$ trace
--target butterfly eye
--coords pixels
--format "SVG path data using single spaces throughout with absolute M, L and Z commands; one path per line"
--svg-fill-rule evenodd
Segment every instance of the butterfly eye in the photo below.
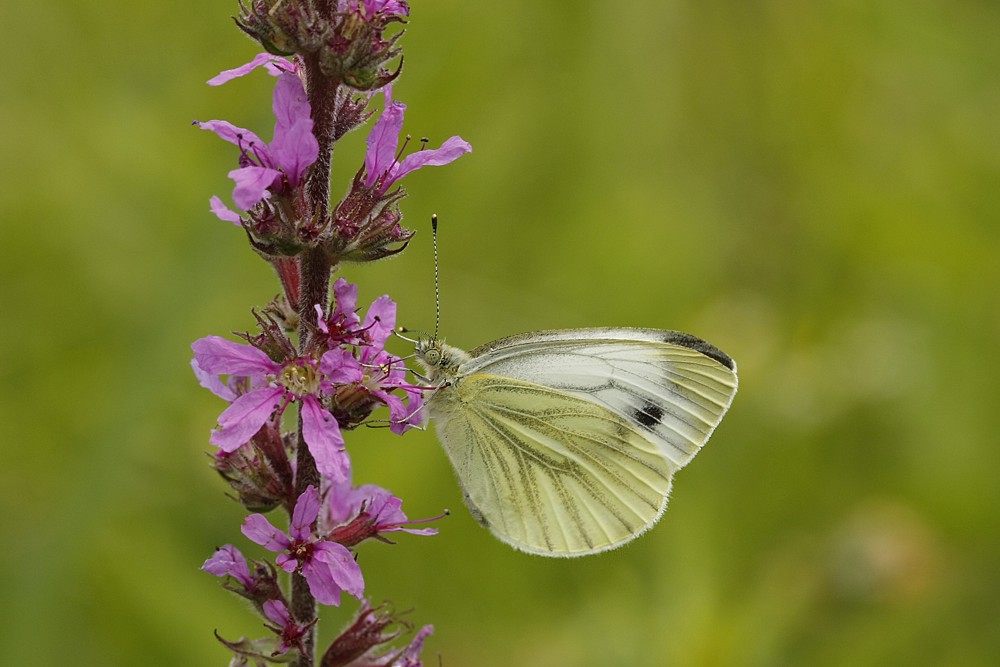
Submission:
M 438 348 L 432 348 L 427 349 L 424 353 L 424 361 L 430 366 L 435 367 L 439 365 L 442 357 L 441 352 Z

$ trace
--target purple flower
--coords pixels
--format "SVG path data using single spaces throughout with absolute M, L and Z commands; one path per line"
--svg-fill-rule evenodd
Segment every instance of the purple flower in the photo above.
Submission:
M 284 654 L 293 647 L 304 653 L 305 649 L 302 644 L 302 639 L 308 630 L 310 626 L 299 626 L 294 620 L 283 601 L 276 600 L 269 600 L 262 605 L 262 609 L 266 617 L 276 625 L 268 627 L 279 635 L 280 642 L 274 651 L 275 655 Z
M 372 537 L 378 538 L 382 533 L 399 532 L 428 536 L 437 534 L 438 530 L 434 528 L 410 528 L 405 526 L 430 522 L 440 519 L 444 515 L 420 520 L 410 520 L 401 509 L 402 501 L 388 490 L 371 483 L 355 488 L 349 479 L 343 482 L 325 484 L 325 503 L 321 511 L 320 526 L 330 529 L 330 536 L 343 544 L 352 546 Z
M 421 667 L 423 663 L 418 659 L 425 640 L 433 631 L 433 626 L 426 625 L 414 636 L 409 645 L 401 649 L 392 649 L 386 647 L 412 626 L 403 620 L 386 604 L 373 608 L 364 600 L 356 618 L 331 645 L 323 657 L 322 664 L 332 667 Z
M 337 480 L 346 478 L 349 464 L 338 422 L 322 404 L 321 397 L 330 393 L 334 381 L 342 377 L 341 370 L 344 360 L 339 350 L 330 350 L 318 362 L 308 357 L 297 358 L 282 364 L 274 362 L 263 352 L 249 345 L 232 342 L 217 336 L 208 336 L 193 343 L 195 371 L 203 385 L 232 403 L 218 417 L 219 428 L 212 433 L 210 442 L 226 452 L 232 452 L 248 441 L 273 417 L 280 416 L 290 402 L 300 401 L 304 439 L 321 475 Z M 232 399 L 220 379 L 212 382 L 207 375 L 223 375 L 251 377 L 247 391 Z
M 204 563 L 201 569 L 218 577 L 231 576 L 244 586 L 248 591 L 254 587 L 255 583 L 245 558 L 237 548 L 231 545 L 226 545 L 217 549 L 215 553 Z
M 471 145 L 458 136 L 449 137 L 438 149 L 417 151 L 408 155 L 399 161 L 398 139 L 403 123 L 404 114 L 406 107 L 403 103 L 392 100 L 392 86 L 386 86 L 383 90 L 385 97 L 385 107 L 367 139 L 367 149 L 365 161 L 365 187 L 372 188 L 381 195 L 388 191 L 395 183 L 407 174 L 424 166 L 441 166 L 453 161 L 472 150 Z
M 258 604 L 282 595 L 274 567 L 255 562 L 252 569 L 239 550 L 230 544 L 219 548 L 203 565 L 201 569 L 218 577 L 231 577 L 233 581 L 224 580 L 223 587 Z
M 434 629 L 433 625 L 425 625 L 416 634 L 410 644 L 399 653 L 392 658 L 391 662 L 379 663 L 373 663 L 373 667 L 422 667 L 423 664 L 419 657 L 420 654 L 423 649 L 423 645 L 427 637 L 433 633 Z
M 284 194 L 302 185 L 307 169 L 316 161 L 319 151 L 318 143 L 312 132 L 313 125 L 310 106 L 299 75 L 283 70 L 279 75 L 273 98 L 273 111 L 276 117 L 273 141 L 268 145 L 252 132 L 235 126 L 226 121 L 214 120 L 195 123 L 201 128 L 215 132 L 219 137 L 235 145 L 240 149 L 239 168 L 228 173 L 234 181 L 233 201 L 243 210 L 248 210 L 273 194 Z M 221 220 L 236 222 L 239 216 L 228 208 L 217 198 L 212 198 L 211 209 Z
M 364 583 L 361 571 L 348 549 L 338 543 L 317 538 L 314 533 L 314 526 L 320 511 L 320 497 L 314 486 L 310 486 L 300 495 L 293 512 L 288 534 L 276 529 L 263 515 L 254 514 L 247 517 L 241 529 L 247 538 L 273 552 L 282 552 L 276 559 L 277 565 L 287 572 L 300 572 L 307 580 L 311 593 L 319 602 L 329 605 L 340 605 L 340 592 L 344 591 L 360 599 L 364 589 Z
M 317 317 L 317 327 L 328 336 L 331 345 L 351 344 L 356 345 L 362 344 L 360 327 L 361 321 L 357 314 L 358 288 L 341 277 L 334 284 L 333 289 L 334 297 L 333 301 L 334 307 L 329 317 L 325 317 L 319 303 L 315 306 Z
M 370 394 L 390 408 L 390 429 L 393 433 L 400 434 L 422 423 L 422 390 L 406 381 L 406 369 L 401 359 L 384 351 L 384 345 L 396 326 L 396 304 L 387 295 L 377 298 L 368 311 L 361 328 L 368 333 L 368 344 L 361 348 L 360 363 L 365 372 L 363 384 Z M 402 389 L 407 397 L 406 403 L 392 391 Z
M 340 361 L 344 382 L 356 382 L 365 393 L 376 401 L 390 408 L 390 430 L 398 435 L 422 423 L 422 390 L 406 382 L 406 369 L 401 359 L 384 351 L 384 345 L 393 332 L 396 322 L 396 303 L 386 295 L 377 298 L 369 308 L 362 323 L 357 314 L 358 287 L 339 278 L 334 285 L 334 307 L 327 318 L 317 305 L 317 327 L 328 336 L 330 346 L 351 345 L 359 347 L 357 360 L 344 349 Z M 407 397 L 406 401 L 394 394 L 394 390 L 402 390 Z

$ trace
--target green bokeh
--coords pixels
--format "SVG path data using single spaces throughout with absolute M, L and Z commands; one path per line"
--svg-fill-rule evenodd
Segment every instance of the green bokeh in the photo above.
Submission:
M 388 291 L 399 302 L 401 322 L 417 329 L 433 326 L 432 264 L 425 219 L 441 215 L 443 329 L 452 344 L 468 348 L 511 333 L 554 327 L 621 325 L 675 328 L 703 335 L 740 361 L 741 393 L 711 444 L 678 479 L 672 505 L 660 526 L 625 549 L 585 560 L 555 561 L 514 553 L 473 523 L 432 434 L 362 430 L 349 442 L 359 481 L 381 483 L 403 497 L 411 517 L 455 509 L 438 536 L 364 545 L 359 556 L 374 600 L 392 599 L 416 624 L 435 623 L 426 664 L 452 666 L 996 665 L 1000 658 L 1000 456 L 995 433 L 1000 231 L 1000 47 L 997 4 L 983 0 L 776 2 L 417 2 L 405 43 L 407 68 L 395 94 L 409 105 L 407 130 L 434 143 L 460 133 L 476 150 L 457 164 L 408 177 L 407 221 L 422 230 L 408 252 L 392 261 L 342 269 L 368 300 Z M 189 125 L 191 119 L 226 118 L 270 136 L 270 81 L 260 74 L 214 89 L 202 82 L 256 53 L 231 24 L 236 2 L 63 3 L 11 7 L 6 28 L 8 56 L 0 98 L 1 323 L 0 336 L 3 530 L 0 663 L 7 665 L 224 665 L 227 655 L 211 635 L 260 634 L 260 622 L 197 567 L 218 543 L 247 544 L 238 532 L 242 514 L 206 465 L 207 437 L 222 403 L 198 387 L 188 367 L 192 339 L 250 327 L 249 306 L 267 303 L 278 286 L 238 232 L 207 213 L 207 197 L 228 192 L 232 149 Z M 337 148 L 334 192 L 341 192 L 362 157 L 363 135 Z M 327 610 L 323 633 L 329 637 L 353 607 Z

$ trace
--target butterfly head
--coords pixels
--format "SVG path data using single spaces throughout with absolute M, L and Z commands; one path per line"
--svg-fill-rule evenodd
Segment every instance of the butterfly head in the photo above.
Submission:
M 444 343 L 436 338 L 421 336 L 416 341 L 416 347 L 415 354 L 417 359 L 424 368 L 431 382 L 453 382 L 458 375 L 459 366 L 470 358 L 466 352 Z

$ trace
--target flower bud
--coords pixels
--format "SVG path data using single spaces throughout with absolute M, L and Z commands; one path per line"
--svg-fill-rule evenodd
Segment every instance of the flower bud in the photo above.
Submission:
M 412 625 L 401 619 L 389 605 L 384 604 L 373 608 L 365 599 L 354 622 L 330 645 L 320 662 L 320 667 L 348 667 L 352 666 L 383 667 L 401 667 L 405 665 L 420 665 L 419 656 L 424 640 L 433 630 L 433 626 L 426 626 L 420 630 L 409 644 L 401 649 L 394 649 L 384 646 L 412 629 Z
M 270 53 L 281 56 L 289 56 L 299 52 L 313 50 L 317 41 L 315 32 L 317 25 L 317 15 L 308 2 L 277 0 L 253 0 L 247 5 L 240 1 L 240 15 L 234 19 L 238 27 L 258 42 Z
M 321 3 L 304 0 L 253 0 L 248 4 L 241 3 L 240 15 L 235 20 L 239 28 L 261 44 L 269 53 L 282 56 L 311 54 L 317 57 L 322 73 L 359 91 L 376 90 L 395 80 L 401 71 L 402 62 L 392 71 L 384 65 L 402 55 L 398 43 L 404 32 L 400 31 L 388 37 L 384 34 L 392 24 L 405 24 L 409 11 L 407 3 L 400 0 L 338 0 Z
M 275 424 L 268 423 L 246 444 L 229 453 L 221 451 L 215 456 L 214 467 L 236 493 L 240 503 L 249 510 L 255 512 L 266 512 L 278 506 L 292 495 L 293 475 L 284 440 Z

